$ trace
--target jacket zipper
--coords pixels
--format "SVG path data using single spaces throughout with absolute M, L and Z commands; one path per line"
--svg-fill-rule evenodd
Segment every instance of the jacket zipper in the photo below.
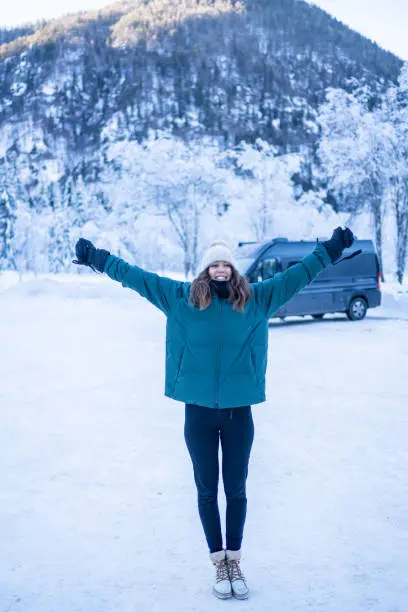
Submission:
M 219 386 L 220 364 L 220 352 L 221 348 L 220 344 L 221 328 L 222 304 L 220 299 L 221 298 L 217 297 L 218 303 L 218 327 L 217 350 L 216 372 L 215 385 L 215 407 L 218 408 L 219 406 Z

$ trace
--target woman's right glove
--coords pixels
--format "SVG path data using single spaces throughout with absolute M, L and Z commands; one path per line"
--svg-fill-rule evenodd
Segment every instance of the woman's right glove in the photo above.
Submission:
M 79 265 L 85 265 L 100 272 L 104 272 L 106 261 L 111 252 L 103 249 L 96 249 L 92 242 L 81 237 L 76 243 L 75 250 L 77 259 L 72 262 Z
M 354 236 L 352 232 L 349 228 L 345 227 L 337 227 L 333 232 L 331 239 L 322 243 L 326 249 L 330 257 L 332 264 L 341 256 L 344 249 L 349 247 L 353 244 L 354 240 Z

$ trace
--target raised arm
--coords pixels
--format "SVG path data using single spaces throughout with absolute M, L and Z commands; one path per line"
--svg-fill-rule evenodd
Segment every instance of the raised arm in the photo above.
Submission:
M 123 260 L 113 255 L 109 255 L 104 266 L 104 272 L 112 279 L 122 283 L 123 287 L 128 287 L 136 291 L 165 313 L 167 315 L 178 298 L 182 296 L 182 288 L 184 283 L 154 273 L 148 272 L 137 266 L 131 265 Z
M 77 259 L 73 262 L 82 265 L 86 265 L 100 272 L 104 272 L 111 278 L 119 282 L 125 287 L 131 288 L 147 299 L 167 315 L 176 301 L 182 294 L 183 287 L 184 283 L 148 272 L 137 266 L 131 265 L 122 259 L 111 254 L 107 251 L 103 249 L 96 249 L 90 241 L 80 238 L 76 245 L 76 251 Z
M 325 248 L 320 244 L 313 252 L 305 257 L 298 263 L 292 266 L 283 273 L 278 273 L 272 278 L 252 285 L 255 299 L 268 318 L 276 312 L 287 302 L 313 280 L 330 262 L 329 256 Z
M 299 263 L 292 266 L 285 272 L 276 274 L 273 278 L 252 285 L 255 299 L 268 318 L 276 312 L 287 302 L 313 280 L 330 264 L 337 260 L 341 255 L 344 248 L 351 246 L 354 239 L 353 235 L 348 228 L 336 228 L 330 240 L 318 244 L 312 253 L 304 257 Z

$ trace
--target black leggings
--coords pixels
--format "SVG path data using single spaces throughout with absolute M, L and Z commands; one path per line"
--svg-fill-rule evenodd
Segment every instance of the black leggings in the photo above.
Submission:
M 247 510 L 246 483 L 250 453 L 254 435 L 254 426 L 250 406 L 227 409 L 214 409 L 186 403 L 185 412 L 185 426 L 184 431 L 185 439 L 193 464 L 195 481 L 198 493 L 198 510 L 210 552 L 222 551 L 223 545 L 220 518 L 217 500 L 219 473 L 218 451 L 220 439 L 222 450 L 222 476 L 227 503 L 226 508 L 226 549 L 231 550 L 240 550 Z

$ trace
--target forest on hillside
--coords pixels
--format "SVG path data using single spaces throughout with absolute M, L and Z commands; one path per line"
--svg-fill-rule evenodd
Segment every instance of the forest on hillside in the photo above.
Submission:
M 35 121 L 42 121 L 49 135 L 63 135 L 69 148 L 76 150 L 100 145 L 104 126 L 115 116 L 127 138 L 142 141 L 152 129 L 165 129 L 184 139 L 205 134 L 221 139 L 229 146 L 244 140 L 248 142 L 261 138 L 287 151 L 316 140 L 315 113 L 328 87 L 340 87 L 348 91 L 365 86 L 369 86 L 374 106 L 390 82 L 396 82 L 401 65 L 400 60 L 329 16 L 317 7 L 295 0 L 185 0 L 175 3 L 168 0 L 150 0 L 146 2 L 120 2 L 100 11 L 69 16 L 43 25 L 30 34 L 17 37 L 10 42 L 0 45 L 0 125 L 30 113 Z M 50 104 L 57 107 L 56 113 L 49 113 Z
M 22 271 L 70 270 L 73 239 L 84 230 L 103 237 L 115 251 L 152 268 L 184 269 L 186 275 L 193 274 L 201 248 L 210 237 L 223 233 L 230 239 L 264 239 L 279 234 L 308 238 L 328 232 L 333 223 L 368 214 L 372 220 L 372 235 L 382 262 L 385 219 L 392 218 L 395 229 L 392 245 L 395 275 L 402 280 L 406 261 L 407 208 L 408 196 L 406 127 L 406 70 L 401 61 L 317 8 L 301 0 L 183 0 L 176 4 L 167 0 L 127 0 L 98 11 L 80 13 L 12 30 L 0 29 L 0 266 Z

